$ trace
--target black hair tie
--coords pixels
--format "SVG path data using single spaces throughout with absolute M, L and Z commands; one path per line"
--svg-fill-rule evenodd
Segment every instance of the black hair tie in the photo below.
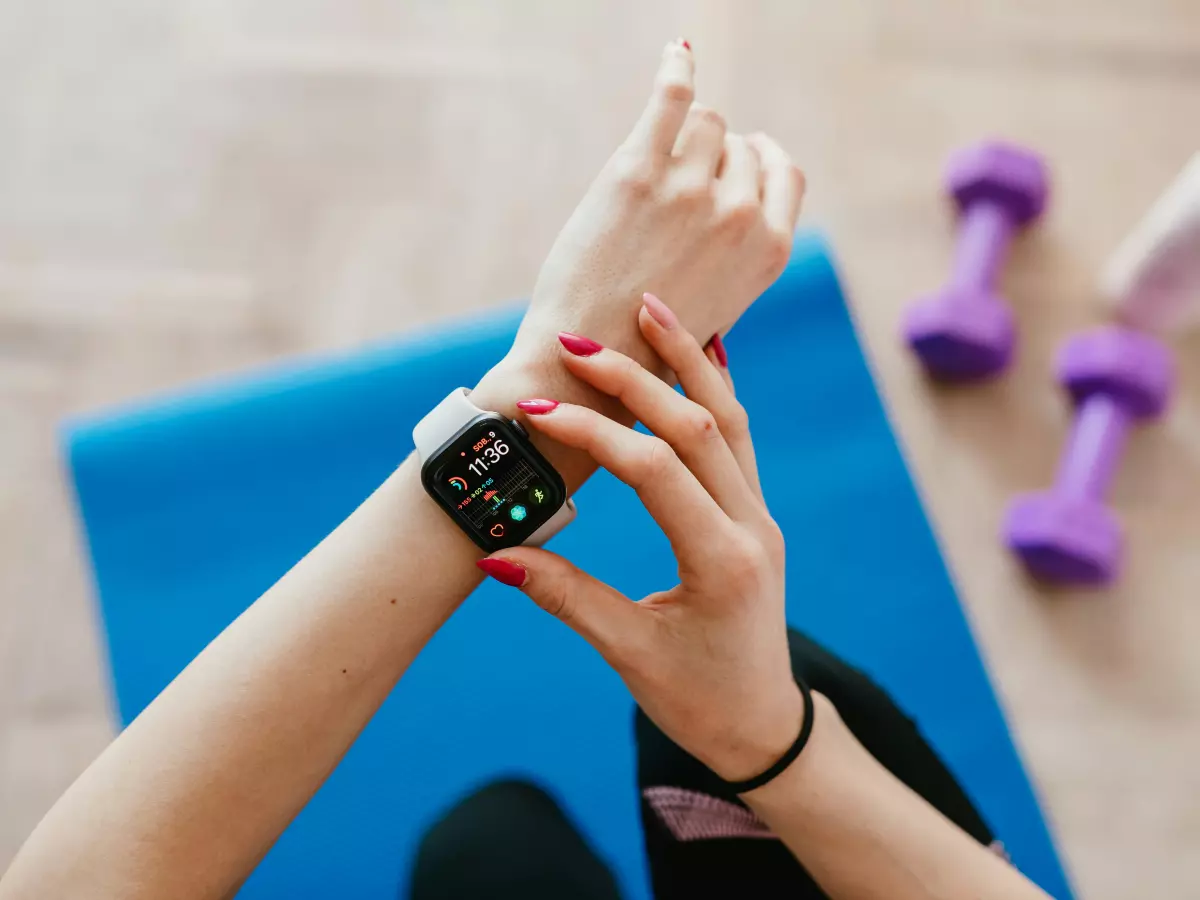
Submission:
M 813 728 L 815 711 L 810 690 L 805 681 L 797 679 L 797 683 L 805 702 L 805 713 L 798 737 L 780 759 L 762 773 L 747 780 L 735 782 L 725 781 L 725 786 L 734 793 L 743 794 L 764 786 L 786 770 L 795 760 L 806 746 Z

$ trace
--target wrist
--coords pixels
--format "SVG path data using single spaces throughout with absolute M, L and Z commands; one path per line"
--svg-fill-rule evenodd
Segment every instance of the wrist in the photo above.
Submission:
M 794 805 L 801 789 L 807 789 L 815 783 L 823 783 L 830 774 L 831 767 L 844 764 L 853 755 L 852 748 L 861 748 L 850 734 L 832 702 L 822 694 L 814 691 L 810 694 L 813 707 L 813 728 L 804 749 L 788 768 L 777 777 L 761 787 L 741 795 L 742 799 L 761 816 L 765 810 Z
M 754 719 L 740 721 L 737 728 L 711 742 L 703 762 L 726 782 L 737 783 L 759 776 L 780 761 L 795 743 L 801 732 L 807 714 L 805 698 L 796 684 L 790 680 L 774 702 L 766 705 Z
M 632 425 L 633 421 L 623 406 L 572 377 L 556 358 L 528 360 L 517 359 L 510 354 L 482 377 L 471 393 L 471 401 L 482 409 L 498 412 L 513 420 L 522 418 L 515 403 L 525 399 L 545 398 L 594 408 L 617 421 Z M 530 441 L 542 452 L 563 478 L 569 493 L 574 493 L 596 469 L 596 464 L 586 453 L 563 446 L 531 430 Z

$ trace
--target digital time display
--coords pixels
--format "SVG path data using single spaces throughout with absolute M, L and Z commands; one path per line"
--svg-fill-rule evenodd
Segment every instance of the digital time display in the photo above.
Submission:
M 550 518 L 564 502 L 565 490 L 559 476 L 513 424 L 498 414 L 485 414 L 472 423 L 423 467 L 422 476 L 427 486 L 483 549 L 490 551 L 520 544 Z

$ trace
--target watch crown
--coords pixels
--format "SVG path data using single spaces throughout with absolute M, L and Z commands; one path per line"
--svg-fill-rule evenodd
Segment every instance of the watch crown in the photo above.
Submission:
M 510 420 L 515 429 L 520 436 L 527 439 L 529 438 L 529 434 L 525 427 L 518 421 L 514 419 L 515 420 Z

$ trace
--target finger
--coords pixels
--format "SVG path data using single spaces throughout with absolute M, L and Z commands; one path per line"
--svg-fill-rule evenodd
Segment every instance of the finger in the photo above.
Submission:
M 761 514 L 761 506 L 742 473 L 738 463 L 724 439 L 713 414 L 701 404 L 678 393 L 662 380 L 628 357 L 616 351 L 603 348 L 585 355 L 577 355 L 571 348 L 574 344 L 564 340 L 563 364 L 578 378 L 602 392 L 615 398 L 654 434 L 666 441 L 707 492 L 730 517 L 745 522 Z
M 744 433 L 736 439 L 731 448 L 747 481 L 757 498 L 765 505 L 765 501 L 757 468 L 756 455 L 748 426 Z M 717 332 L 704 348 L 705 353 L 726 386 L 730 396 L 736 397 L 735 385 L 728 364 L 728 359 L 721 336 Z M 736 431 L 736 426 L 727 426 L 732 430 Z
M 746 482 L 758 497 L 762 495 L 746 412 L 731 390 L 732 381 L 722 377 L 722 371 L 728 376 L 727 359 L 722 360 L 710 342 L 710 358 L 665 303 L 651 293 L 643 296 L 644 307 L 639 314 L 639 325 L 643 336 L 663 361 L 676 375 L 687 396 L 711 412 Z
M 558 555 L 541 549 L 520 547 L 507 549 L 476 563 L 485 573 L 504 584 L 519 588 L 540 607 L 569 626 L 591 644 L 619 671 L 626 658 L 636 651 L 653 611 L 638 605 L 608 585 L 589 575 Z
M 729 368 L 727 352 L 724 348 L 724 342 L 719 333 L 716 333 L 704 347 L 705 354 L 725 384 L 731 395 L 736 396 L 735 386 Z
M 685 466 L 668 443 L 660 438 L 637 432 L 585 407 L 551 401 L 519 401 L 517 406 L 527 413 L 527 422 L 531 427 L 564 445 L 586 452 L 601 466 L 634 489 L 648 511 L 665 533 L 682 565 L 686 564 L 693 569 L 703 567 L 707 555 L 724 543 L 732 523 L 696 478 Z
M 762 201 L 765 219 L 772 230 L 790 240 L 795 230 L 806 186 L 805 176 L 778 143 L 764 134 L 757 133 L 747 137 L 747 142 L 759 152 L 764 172 Z
M 724 152 L 720 170 L 718 174 L 718 191 L 725 205 L 735 209 L 748 203 L 756 206 L 760 203 L 762 172 L 761 160 L 756 149 L 751 146 L 743 136 L 734 134 L 726 134 L 724 141 Z
M 681 39 L 670 43 L 665 47 L 650 99 L 625 143 L 626 147 L 647 153 L 668 156 L 673 152 L 679 133 L 694 99 L 694 67 L 693 58 L 687 43 Z
M 675 152 L 685 169 L 696 172 L 702 177 L 709 179 L 715 177 L 723 155 L 726 126 L 724 118 L 713 109 L 697 104 L 693 104 L 680 131 Z

